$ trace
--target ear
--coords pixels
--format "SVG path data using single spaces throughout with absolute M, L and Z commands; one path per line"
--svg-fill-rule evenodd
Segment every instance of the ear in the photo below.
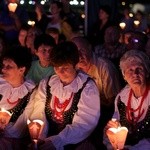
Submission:
M 38 55 L 38 50 L 34 50 L 36 51 L 34 52 L 37 57 Z
M 19 69 L 21 74 L 24 74 L 26 70 L 26 67 L 22 67 Z
M 124 74 L 122 74 L 124 80 L 126 81 L 126 78 Z

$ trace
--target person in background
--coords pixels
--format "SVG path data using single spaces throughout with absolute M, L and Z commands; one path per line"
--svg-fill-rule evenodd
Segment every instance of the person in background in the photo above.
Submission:
M 135 20 L 139 21 L 139 25 L 134 25 L 134 30 L 140 32 L 147 32 L 148 26 L 147 18 L 146 17 L 144 13 L 145 12 L 143 12 L 139 10 L 135 13 Z
M 36 99 L 33 112 L 30 118 L 31 120 L 36 119 L 40 119 L 44 121 L 45 125 L 42 133 L 40 137 L 43 138 L 44 142 L 38 142 L 39 147 L 37 148 L 44 150 L 49 149 L 53 150 L 54 149 L 58 150 L 67 149 L 72 150 L 76 149 L 80 149 L 93 150 L 94 147 L 88 138 L 93 131 L 97 124 L 100 116 L 100 104 L 99 93 L 96 85 L 94 81 L 86 74 L 82 72 L 75 69 L 75 67 L 79 60 L 79 55 L 78 50 L 75 44 L 67 41 L 68 42 L 63 42 L 57 45 L 51 52 L 50 58 L 56 74 L 40 82 L 35 99 Z
M 15 150 L 25 149 L 26 145 L 27 142 L 28 144 L 29 137 L 28 135 L 27 120 L 33 109 L 34 100 L 33 102 L 32 97 L 34 94 L 33 89 L 35 88 L 35 84 L 29 80 L 25 80 L 25 76 L 31 65 L 31 61 L 32 59 L 29 50 L 24 47 L 18 47 L 13 47 L 5 53 L 2 63 L 3 63 L 2 69 L 2 73 L 0 76 L 0 108 L 9 111 L 12 115 L 10 119 L 9 123 L 2 128 L 1 123 L 3 122 L 0 122 L 0 149 Z
M 35 8 L 36 16 L 37 18 L 35 19 L 37 19 L 35 23 L 35 25 L 36 27 L 41 29 L 42 32 L 45 33 L 47 26 L 49 22 L 49 18 L 48 18 L 46 13 L 45 12 L 43 7 L 40 3 L 36 3 Z
M 79 51 L 80 57 L 79 63 L 75 66 L 79 69 L 82 70 L 92 77 L 95 81 L 99 90 L 100 95 L 101 109 L 101 116 L 96 130 L 94 131 L 96 132 L 98 137 L 93 137 L 94 141 L 97 145 L 97 149 L 100 149 L 102 140 L 103 137 L 101 137 L 103 134 L 103 129 L 109 119 L 112 117 L 114 109 L 114 101 L 116 96 L 119 92 L 121 88 L 120 82 L 117 69 L 115 67 L 112 63 L 112 62 L 107 59 L 100 57 L 99 58 L 95 56 L 92 50 L 92 46 L 91 45 L 85 38 L 81 37 L 77 37 L 72 39 L 72 40 L 77 46 Z
M 136 31 L 132 32 L 132 33 L 128 40 L 128 44 L 126 44 L 126 48 L 127 50 L 131 50 L 136 49 L 136 50 L 145 51 L 146 44 L 148 40 L 148 38 L 146 34 L 138 31 Z
M 83 35 L 80 31 L 79 27 L 79 23 L 77 19 L 76 21 L 76 16 L 72 17 L 67 17 L 62 21 L 62 25 L 61 28 L 62 26 L 61 30 L 62 28 L 62 33 L 65 37 L 67 41 L 71 41 L 72 38 L 77 37 L 83 36 Z
M 26 45 L 26 40 L 29 28 L 29 26 L 28 25 L 24 25 L 20 28 L 18 38 L 18 44 L 21 46 L 25 47 Z
M 0 73 L 1 75 L 2 64 L 2 60 L 3 56 L 7 49 L 6 41 L 5 40 L 3 35 L 0 35 Z
M 26 47 L 30 49 L 32 56 L 32 60 L 37 60 L 38 59 L 36 55 L 35 54 L 34 41 L 36 37 L 37 36 L 42 34 L 42 33 L 41 29 L 37 28 L 38 27 L 33 27 L 31 26 L 28 30 L 27 36 L 25 41 L 26 43 Z
M 29 79 L 30 79 L 36 83 L 37 84 L 43 79 L 46 77 L 51 75 L 54 74 L 54 70 L 50 63 L 50 54 L 52 49 L 56 44 L 55 45 L 55 40 L 50 35 L 44 34 L 42 34 L 40 35 L 35 38 L 34 44 L 35 50 L 35 54 L 38 58 L 38 60 L 33 61 L 30 69 L 26 77 Z
M 29 18 L 28 14 L 25 9 L 22 8 L 19 4 L 19 0 L 6 0 L 6 5 L 5 3 L 4 9 L 0 15 L 0 30 L 3 30 L 5 37 L 6 40 L 10 47 L 15 44 L 17 43 L 18 35 L 20 29 L 22 25 L 27 24 Z M 15 3 L 17 4 L 17 8 L 16 9 L 14 13 L 11 9 L 10 11 L 8 5 L 11 3 Z
M 106 5 L 102 6 L 101 6 L 99 10 L 98 16 L 98 20 L 93 26 L 92 32 L 91 33 L 89 37 L 89 38 L 91 42 L 94 47 L 97 45 L 100 45 L 104 43 L 104 38 L 105 30 L 110 26 L 112 26 L 112 23 L 110 18 L 111 16 L 111 10 L 110 6 Z
M 127 127 L 128 131 L 128 133 L 125 145 L 130 145 L 126 147 L 130 150 L 146 150 L 150 149 L 150 117 L 150 79 L 149 81 L 150 73 L 150 62 L 149 58 L 144 52 L 137 50 L 131 50 L 126 52 L 123 56 L 120 61 L 120 67 L 125 80 L 126 80 L 127 84 L 121 91 L 117 96 L 115 100 L 115 109 L 114 113 L 113 118 L 117 120 L 117 121 L 114 121 L 110 120 L 107 125 L 106 127 L 107 129 L 111 127 L 118 127 L 118 122 L 122 126 L 123 126 Z M 107 131 L 106 130 L 107 134 L 111 134 Z
M 48 28 L 46 31 L 46 35 L 47 34 L 51 36 L 55 39 L 56 44 L 60 43 L 66 40 L 65 36 L 59 32 L 60 31 L 56 28 L 50 27 L 52 28 Z
M 134 28 L 134 23 L 133 25 L 134 21 L 133 17 L 130 17 L 130 10 L 127 6 L 123 11 L 123 16 L 120 21 L 121 22 L 125 23 L 125 29 L 124 27 L 123 32 L 127 32 L 133 30 Z
M 60 33 L 61 31 L 61 23 L 63 19 L 64 15 L 62 8 L 63 8 L 62 2 L 56 1 L 52 1 L 50 4 L 50 9 L 49 7 L 51 14 L 51 19 L 47 26 L 47 29 L 51 27 L 54 27 L 58 29 Z

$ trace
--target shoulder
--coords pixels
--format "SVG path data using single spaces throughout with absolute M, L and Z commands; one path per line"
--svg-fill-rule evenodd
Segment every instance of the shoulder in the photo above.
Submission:
M 126 103 L 127 99 L 128 99 L 129 93 L 131 89 L 129 85 L 127 85 L 118 93 L 117 97 L 120 97 L 121 101 L 125 103 Z

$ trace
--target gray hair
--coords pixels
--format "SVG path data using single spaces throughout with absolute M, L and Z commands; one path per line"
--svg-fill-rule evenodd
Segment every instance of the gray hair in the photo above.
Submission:
M 83 55 L 81 56 L 86 57 L 86 59 L 90 61 L 92 57 L 92 46 L 88 40 L 86 38 L 82 37 L 75 37 L 71 39 L 72 42 L 76 44 L 76 45 L 80 47 L 79 49 L 78 47 L 78 50 L 80 54 L 80 56 Z
M 124 71 L 127 69 L 127 65 L 130 64 L 134 63 L 141 64 L 143 65 L 149 75 L 150 73 L 150 60 L 148 56 L 143 51 L 135 50 L 130 50 L 128 51 L 124 54 L 120 60 L 120 67 L 123 75 L 124 75 Z

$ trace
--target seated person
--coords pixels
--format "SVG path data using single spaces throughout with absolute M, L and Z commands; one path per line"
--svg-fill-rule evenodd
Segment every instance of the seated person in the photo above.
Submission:
M 29 80 L 25 80 L 25 76 L 27 72 L 31 65 L 31 60 L 32 60 L 30 52 L 26 48 L 22 47 L 15 47 L 11 49 L 4 55 L 2 63 L 3 64 L 2 69 L 2 73 L 0 77 L 0 108 L 2 108 L 10 112 L 12 115 L 9 122 L 5 127 L 6 128 L 2 128 L 1 124 L 2 119 L 0 122 L 0 135 L 1 133 L 0 142 L 0 149 L 5 149 L 9 150 L 14 149 L 16 150 L 23 149 L 25 145 L 21 145 L 26 143 L 27 141 L 25 140 L 28 135 L 27 124 L 27 120 L 33 109 L 33 103 L 32 96 L 35 94 L 31 95 L 34 88 L 35 88 L 35 84 Z
M 113 114 L 114 110 L 114 101 L 116 96 L 119 92 L 121 88 L 120 85 L 120 81 L 118 75 L 117 69 L 115 67 L 112 63 L 112 62 L 107 59 L 101 57 L 97 58 L 92 51 L 92 47 L 91 45 L 85 38 L 81 37 L 76 37 L 71 40 L 77 45 L 79 52 L 80 56 L 79 63 L 75 66 L 79 69 L 82 70 L 92 77 L 95 81 L 99 90 L 101 103 L 101 116 L 99 121 L 99 125 L 98 125 L 96 130 L 94 131 L 96 132 L 98 137 L 93 137 L 94 141 L 97 145 L 97 149 L 101 149 L 102 147 L 101 143 L 100 145 L 100 138 L 99 140 L 100 137 L 102 142 L 103 137 L 102 132 L 103 134 L 103 129 L 111 118 Z
M 54 74 L 54 70 L 50 63 L 50 54 L 52 49 L 55 45 L 55 41 L 50 35 L 44 34 L 42 34 L 38 36 L 35 39 L 34 43 L 35 53 L 36 55 L 39 59 L 32 62 L 31 68 L 30 69 L 26 77 L 32 80 L 37 84 L 41 81 L 40 80 L 44 78 L 53 74 Z
M 51 52 L 50 58 L 56 74 L 48 78 L 41 81 L 38 88 L 37 93 L 35 96 L 36 101 L 35 103 L 33 112 L 30 118 L 31 120 L 36 119 L 40 119 L 44 121 L 45 125 L 42 133 L 40 137 L 43 138 L 44 143 L 39 141 L 39 148 L 43 150 L 48 149 L 52 149 L 50 150 L 57 149 L 57 150 L 64 149 L 70 149 L 72 150 L 76 148 L 80 148 L 83 146 L 86 150 L 94 147 L 88 138 L 90 136 L 97 124 L 100 116 L 100 104 L 99 93 L 96 85 L 94 81 L 86 74 L 82 72 L 75 69 L 75 67 L 79 60 L 78 50 L 75 44 L 71 42 L 64 42 L 57 45 Z
M 137 50 L 131 50 L 126 52 L 123 56 L 120 61 L 120 67 L 125 80 L 126 80 L 127 84 L 117 96 L 115 100 L 115 111 L 113 117 L 118 121 L 109 121 L 106 127 L 106 129 L 112 127 L 117 127 L 119 122 L 121 126 L 123 126 L 127 127 L 128 131 L 128 133 L 125 145 L 130 145 L 126 147 L 130 150 L 146 150 L 150 149 L 150 95 L 150 84 L 149 80 L 150 70 L 150 61 L 148 57 L 144 52 Z M 107 130 L 107 134 L 111 134 L 108 132 Z

